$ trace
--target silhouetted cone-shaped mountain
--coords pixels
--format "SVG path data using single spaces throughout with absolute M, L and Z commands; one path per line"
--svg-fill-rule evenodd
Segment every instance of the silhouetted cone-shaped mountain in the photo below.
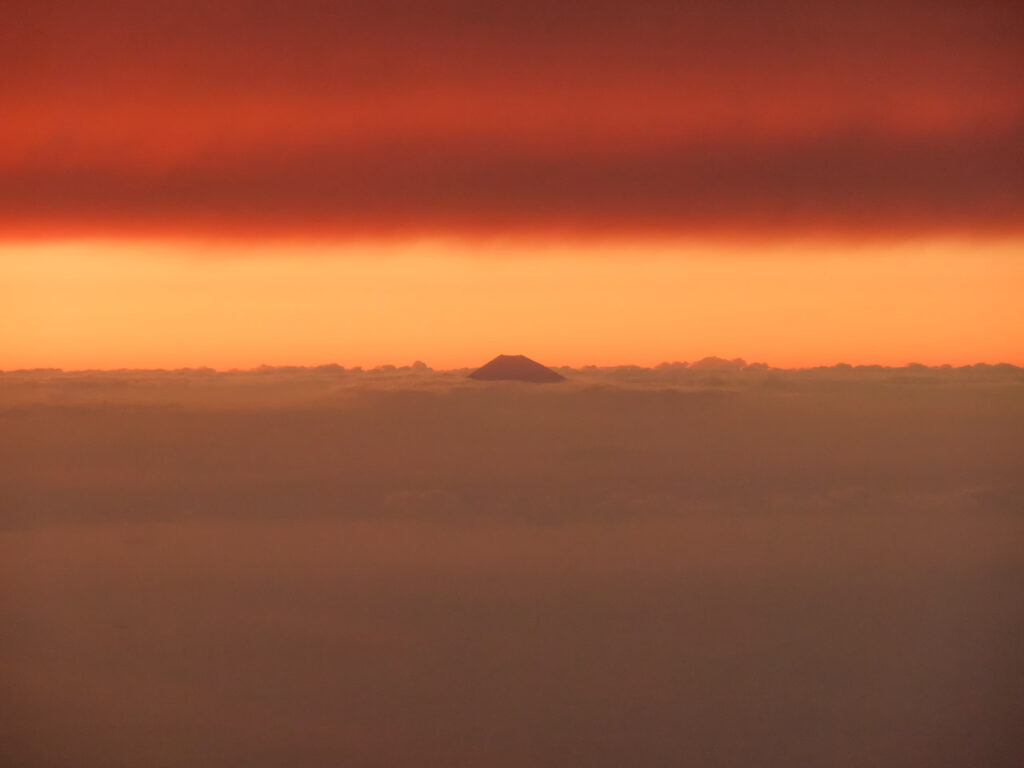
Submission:
M 469 378 L 480 380 L 513 380 L 540 383 L 564 381 L 564 377 L 548 368 L 522 355 L 500 355 L 471 374 Z

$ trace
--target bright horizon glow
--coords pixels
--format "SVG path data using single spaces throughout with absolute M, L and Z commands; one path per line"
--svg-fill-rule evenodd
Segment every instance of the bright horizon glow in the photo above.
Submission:
M 0 368 L 252 368 L 262 364 L 372 366 L 422 360 L 436 369 L 478 366 L 499 353 L 525 354 L 549 365 L 645 365 L 717 355 L 789 368 L 834 364 L 965 364 L 979 362 L 1024 364 L 1024 316 L 1018 304 L 1024 289 L 1024 241 L 1019 239 L 964 241 L 944 239 L 866 244 L 797 242 L 760 245 L 691 240 L 562 242 L 439 239 L 414 241 L 254 242 L 104 240 L 0 243 Z

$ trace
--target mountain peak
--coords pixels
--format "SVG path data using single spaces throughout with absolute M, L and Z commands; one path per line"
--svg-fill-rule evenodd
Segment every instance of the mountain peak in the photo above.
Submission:
M 477 380 L 512 380 L 536 383 L 543 383 L 564 381 L 564 377 L 539 363 L 523 355 L 502 355 L 496 357 L 477 370 L 470 374 L 469 378 Z

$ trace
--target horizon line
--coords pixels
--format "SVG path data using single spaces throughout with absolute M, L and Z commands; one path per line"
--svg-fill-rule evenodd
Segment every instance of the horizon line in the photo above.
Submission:
M 565 364 L 543 364 L 548 368 L 575 372 L 612 371 L 627 369 L 651 371 L 688 370 L 699 372 L 780 371 L 808 371 L 829 369 L 844 370 L 918 370 L 941 371 L 977 369 L 1011 369 L 1024 371 L 1024 365 L 1003 361 L 993 362 L 981 361 L 963 364 L 944 363 L 931 365 L 912 361 L 903 364 L 861 363 L 854 364 L 845 362 L 800 366 L 776 366 L 761 361 L 749 362 L 741 358 L 726 358 L 709 356 L 692 361 L 666 361 L 653 365 L 641 365 L 632 363 L 571 365 Z M 170 367 L 63 368 L 58 366 L 23 367 L 10 369 L 0 368 L 0 374 L 37 373 L 73 374 L 92 373 L 204 373 L 227 374 L 233 373 L 312 372 L 377 373 L 407 372 L 456 373 L 475 370 L 484 364 L 435 368 L 420 360 L 405 364 L 388 363 L 371 366 L 354 365 L 346 366 L 335 362 L 303 365 L 284 364 L 280 365 L 265 364 L 249 367 L 217 367 L 205 365 Z

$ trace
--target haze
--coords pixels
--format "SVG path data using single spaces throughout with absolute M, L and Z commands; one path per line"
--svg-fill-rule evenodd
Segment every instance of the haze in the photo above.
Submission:
M 3 639 L 0 643 L 0 747 L 10 765 L 591 765 L 745 765 L 1010 766 L 1019 763 L 1022 686 L 1019 674 L 1024 546 L 1023 370 L 1005 367 L 780 370 L 713 360 L 687 366 L 560 370 L 568 381 L 556 384 L 481 383 L 421 365 L 356 372 L 339 368 L 87 373 L 28 372 L 0 374 Z

